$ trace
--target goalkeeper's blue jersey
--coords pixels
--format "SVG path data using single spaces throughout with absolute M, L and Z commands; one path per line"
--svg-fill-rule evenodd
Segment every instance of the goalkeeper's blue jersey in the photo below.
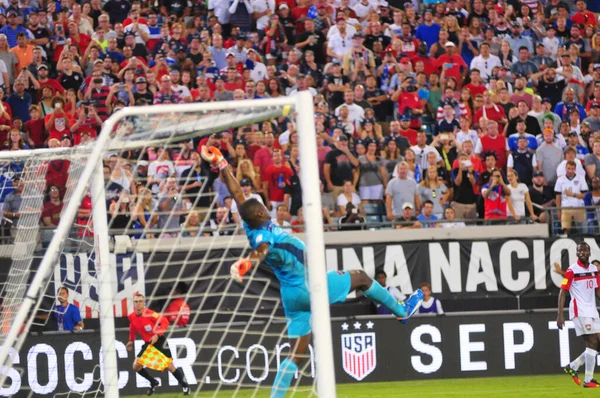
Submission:
M 306 278 L 305 259 L 305 244 L 301 240 L 285 231 L 277 225 L 271 221 L 267 221 L 256 229 L 250 228 L 244 221 L 243 225 L 251 247 L 255 250 L 263 243 L 268 243 L 270 247 L 264 262 L 270 266 L 281 283 L 281 287 L 305 285 Z

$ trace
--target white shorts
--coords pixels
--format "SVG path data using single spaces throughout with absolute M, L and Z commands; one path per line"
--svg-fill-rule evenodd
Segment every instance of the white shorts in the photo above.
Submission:
M 600 319 L 591 318 L 585 317 L 576 317 L 572 319 L 574 324 L 576 333 L 577 336 L 588 335 L 593 334 L 600 333 Z
M 384 191 L 383 189 L 383 185 L 379 184 L 380 185 L 368 186 L 359 186 L 359 195 L 362 200 L 382 200 Z

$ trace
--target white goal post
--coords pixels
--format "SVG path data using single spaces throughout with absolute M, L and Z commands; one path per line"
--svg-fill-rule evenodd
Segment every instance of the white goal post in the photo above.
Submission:
M 46 284 L 61 254 L 65 240 L 69 236 L 82 201 L 91 189 L 94 247 L 99 284 L 100 324 L 102 344 L 104 395 L 112 398 L 119 396 L 115 325 L 113 311 L 113 288 L 116 282 L 109 269 L 108 260 L 110 256 L 105 184 L 102 159 L 110 150 L 120 150 L 153 144 L 157 146 L 211 134 L 229 128 L 240 127 L 268 117 L 270 113 L 277 114 L 283 107 L 286 112 L 295 112 L 299 139 L 300 163 L 300 178 L 302 182 L 302 199 L 305 224 L 306 255 L 312 314 L 312 327 L 315 347 L 316 379 L 317 396 L 332 398 L 336 396 L 329 302 L 327 286 L 323 229 L 313 98 L 309 92 L 303 92 L 295 96 L 253 100 L 139 107 L 128 107 L 112 115 L 104 124 L 101 132 L 93 144 L 78 150 L 80 155 L 85 152 L 86 162 L 65 206 L 62 211 L 59 224 L 38 268 L 23 297 L 19 309 L 11 320 L 13 326 L 0 342 L 0 368 L 8 369 L 11 365 L 11 352 L 19 351 L 32 323 L 32 314 L 39 307 Z M 174 127 L 148 125 L 143 129 L 130 126 L 128 121 L 137 118 L 147 118 L 156 115 L 192 115 L 196 113 L 205 117 L 196 120 L 190 119 Z M 59 148 L 0 153 L 0 162 L 39 157 L 48 158 L 69 153 L 70 148 Z M 6 372 L 0 372 L 0 387 L 6 379 Z

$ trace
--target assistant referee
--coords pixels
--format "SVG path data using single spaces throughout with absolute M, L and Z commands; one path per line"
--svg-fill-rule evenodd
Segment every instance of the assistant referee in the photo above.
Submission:
M 128 315 L 130 326 L 129 340 L 126 346 L 128 351 L 132 351 L 134 346 L 134 341 L 138 333 L 145 343 L 142 347 L 134 361 L 133 368 L 136 372 L 149 381 L 151 385 L 148 391 L 148 396 L 153 395 L 159 384 L 139 362 L 142 355 L 150 345 L 151 345 L 168 358 L 172 358 L 171 352 L 165 339 L 164 334 L 169 325 L 167 318 L 152 310 L 145 307 L 145 297 L 141 294 L 134 295 L 134 311 Z M 168 369 L 178 381 L 183 390 L 184 395 L 190 395 L 190 389 L 185 379 L 182 371 L 171 362 Z

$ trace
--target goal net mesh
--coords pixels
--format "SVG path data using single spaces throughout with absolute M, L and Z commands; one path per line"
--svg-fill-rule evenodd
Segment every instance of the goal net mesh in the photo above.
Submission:
M 226 186 L 197 153 L 202 144 L 216 144 L 229 158 L 238 179 L 247 178 L 259 186 L 261 178 L 250 161 L 250 168 L 243 166 L 246 157 L 239 144 L 251 149 L 260 146 L 264 121 L 283 132 L 295 122 L 293 110 L 286 106 L 266 107 L 254 100 L 256 106 L 228 111 L 187 111 L 129 116 L 121 120 L 112 132 L 102 162 L 109 234 L 111 283 L 103 286 L 98 277 L 95 229 L 92 214 L 97 198 L 92 198 L 88 181 L 80 179 L 94 148 L 94 141 L 77 147 L 31 152 L 31 156 L 17 158 L 9 152 L 0 153 L 1 185 L 4 202 L 0 256 L 7 265 L 1 280 L 0 345 L 10 345 L 9 358 L 1 369 L 0 396 L 104 396 L 104 376 L 100 343 L 101 318 L 99 304 L 101 291 L 112 291 L 120 396 L 144 395 L 150 384 L 130 368 L 143 343 L 138 335 L 132 353 L 126 350 L 130 327 L 126 316 L 133 311 L 133 295 L 138 292 L 145 295 L 146 306 L 168 317 L 170 325 L 165 334 L 176 366 L 182 370 L 194 396 L 267 396 L 280 364 L 290 351 L 279 293 L 279 284 L 268 267 L 259 266 L 239 284 L 229 277 L 230 264 L 249 253 L 243 229 L 235 220 Z M 60 254 L 45 277 L 43 286 L 24 324 L 13 323 L 51 240 L 60 238 Z M 309 357 L 296 376 L 290 396 L 315 396 L 316 371 L 311 346 Z M 57 295 L 63 286 L 68 292 L 68 301 L 82 318 L 83 330 L 73 332 Z M 172 373 L 148 370 L 161 384 L 157 393 L 182 391 Z M 79 209 L 71 220 L 63 212 L 71 200 L 78 200 Z M 77 184 L 87 184 L 84 198 L 70 198 Z M 68 236 L 54 236 L 59 223 L 70 224 Z M 5 340 L 10 328 L 20 330 L 16 341 Z M 254 192 L 261 194 L 260 185 Z

